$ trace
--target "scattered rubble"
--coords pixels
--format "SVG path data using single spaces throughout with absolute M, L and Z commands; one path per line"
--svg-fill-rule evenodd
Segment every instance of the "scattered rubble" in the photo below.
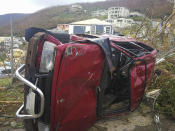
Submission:
M 9 124 L 13 127 L 16 127 L 17 123 L 14 121 Z

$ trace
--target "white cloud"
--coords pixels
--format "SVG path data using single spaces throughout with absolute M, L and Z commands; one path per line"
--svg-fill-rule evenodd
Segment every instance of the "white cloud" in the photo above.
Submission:
M 88 2 L 101 1 L 105 1 L 103 0 L 31 0 L 31 2 L 36 4 L 39 5 L 50 6 L 59 5 L 70 4 L 72 3 L 76 3 L 79 2 L 77 3 L 82 2 Z
M 30 13 L 40 9 L 44 7 L 40 6 L 34 4 L 29 1 L 31 0 L 3 0 L 2 2 L 1 0 L 0 9 L 0 14 L 13 13 Z
M 38 10 L 42 9 L 46 7 L 57 5 L 61 5 L 74 3 L 81 2 L 88 2 L 101 1 L 105 1 L 103 0 L 2 0 L 0 6 L 0 16 L 1 14 L 14 13 L 32 13 Z

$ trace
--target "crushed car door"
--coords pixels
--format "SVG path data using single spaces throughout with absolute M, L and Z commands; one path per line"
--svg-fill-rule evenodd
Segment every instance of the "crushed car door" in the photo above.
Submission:
M 150 82 L 152 75 L 154 71 L 154 69 L 156 58 L 157 51 L 155 49 L 154 51 L 142 57 L 142 59 L 138 59 L 134 61 L 136 62 L 131 66 L 130 71 L 130 79 L 131 85 L 130 83 L 131 88 L 130 93 L 131 91 L 130 102 L 130 110 L 133 111 L 141 102 L 145 91 L 146 85 Z
M 101 76 L 103 67 L 104 59 L 104 55 L 101 49 L 97 45 L 91 44 L 80 44 L 68 44 L 65 51 L 64 55 L 62 59 L 59 75 L 57 81 L 56 101 L 55 112 L 54 129 L 61 131 L 68 131 L 73 130 L 80 131 L 85 129 L 92 125 L 96 120 L 96 89 L 100 81 Z
M 137 61 L 131 66 L 130 71 L 130 94 L 131 92 L 130 97 L 130 110 L 133 111 L 140 103 L 142 101 L 142 97 L 143 97 L 146 85 L 146 63 L 143 61 Z

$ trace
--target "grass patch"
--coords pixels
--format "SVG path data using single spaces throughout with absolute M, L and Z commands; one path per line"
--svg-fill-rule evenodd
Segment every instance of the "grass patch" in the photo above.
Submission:
M 10 86 L 11 82 L 11 78 L 3 78 L 1 79 L 0 80 L 0 87 L 6 87 Z
M 10 87 L 12 88 L 2 90 L 1 92 L 0 90 L 0 94 L 1 98 L 0 96 L 0 101 L 23 101 L 24 92 L 24 88 L 20 87 Z
M 23 86 L 16 85 L 15 86 L 16 82 L 13 87 L 0 90 L 0 102 L 1 100 L 0 107 L 0 128 L 4 129 L 4 130 L 9 129 L 9 130 L 15 128 L 23 128 L 23 124 L 22 121 L 18 121 L 15 116 L 15 114 L 18 109 L 21 105 L 22 103 L 13 104 L 9 103 L 10 104 L 4 103 L 3 102 L 3 101 L 14 102 L 14 101 L 18 101 L 22 102 L 24 98 L 24 90 Z M 10 122 L 13 122 L 11 121 L 16 121 L 17 125 L 15 127 L 11 127 Z M 4 86 L 4 81 L 8 80 L 10 81 L 9 77 L 4 79 L 0 79 L 1 81 L 1 85 L 3 80 L 3 84 Z M 2 117 L 3 115 L 10 116 L 12 117 L 7 118 L 9 117 Z M 3 124 L 6 123 L 8 122 L 8 124 L 6 125 Z M 9 83 L 8 82 L 6 83 L 5 81 L 5 85 Z M 1 129 L 0 130 L 1 131 Z

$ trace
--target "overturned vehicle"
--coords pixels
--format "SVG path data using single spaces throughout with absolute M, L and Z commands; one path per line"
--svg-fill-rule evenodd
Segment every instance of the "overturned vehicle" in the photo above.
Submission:
M 106 35 L 102 36 L 97 36 L 81 34 L 75 35 L 62 34 L 49 32 L 42 29 L 34 28 L 26 29 L 25 39 L 29 42 L 26 61 L 25 65 L 22 65 L 16 72 L 16 77 L 24 83 L 24 104 L 20 107 L 16 113 L 17 117 L 24 119 L 25 128 L 29 131 L 83 131 L 90 127 L 97 119 L 108 117 L 114 117 L 123 112 L 134 111 L 141 102 L 144 95 L 146 85 L 148 84 L 151 78 L 154 68 L 157 50 L 143 43 L 137 41 L 131 38 L 126 37 Z M 21 75 L 24 70 L 25 76 Z

